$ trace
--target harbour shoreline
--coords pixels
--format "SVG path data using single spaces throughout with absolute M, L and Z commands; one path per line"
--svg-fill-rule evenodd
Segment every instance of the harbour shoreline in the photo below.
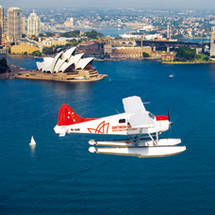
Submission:
M 164 64 L 214 64 L 215 62 L 215 61 L 213 62 L 214 61 L 206 62 L 207 61 L 203 62 L 191 62 L 193 61 L 189 62 L 170 62 L 160 61 Z
M 13 78 L 21 79 L 40 80 L 52 81 L 69 82 L 93 82 L 102 80 L 108 76 L 109 75 L 104 74 L 100 74 L 95 77 L 88 79 L 73 79 L 67 80 L 67 74 L 65 73 L 53 73 L 55 74 L 48 73 L 44 73 L 40 71 L 33 69 L 24 69 L 14 65 L 9 65 L 11 72 L 4 73 L 0 74 L 0 79 L 15 79 Z

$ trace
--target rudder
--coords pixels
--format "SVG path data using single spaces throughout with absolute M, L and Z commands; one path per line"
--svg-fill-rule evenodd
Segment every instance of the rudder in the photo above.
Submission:
M 63 104 L 60 108 L 58 116 L 58 126 L 65 126 L 74 124 L 88 121 L 93 120 L 94 120 L 94 118 L 90 119 L 92 118 L 85 118 L 81 117 L 75 113 L 73 109 L 69 106 L 65 104 Z

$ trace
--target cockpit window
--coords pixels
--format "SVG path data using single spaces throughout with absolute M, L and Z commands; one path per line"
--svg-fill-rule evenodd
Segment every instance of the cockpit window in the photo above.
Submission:
M 127 121 L 125 119 L 121 119 L 120 118 L 119 123 L 125 123 Z
M 148 114 L 151 119 L 154 119 L 155 117 L 150 111 Z

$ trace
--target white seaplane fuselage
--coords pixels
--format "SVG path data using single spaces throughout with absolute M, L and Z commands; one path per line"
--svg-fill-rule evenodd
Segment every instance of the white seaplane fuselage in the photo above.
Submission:
M 143 134 L 149 134 L 159 132 L 163 132 L 168 130 L 170 125 L 168 118 L 163 116 L 158 120 L 160 118 L 153 115 L 149 112 L 147 112 L 154 123 L 154 125 L 149 125 L 148 127 L 134 128 L 129 123 L 128 119 L 131 114 L 123 113 L 101 118 L 74 124 L 70 125 L 64 125 L 62 126 L 56 125 L 54 129 L 57 134 L 60 134 L 60 136 L 64 136 L 67 131 L 68 134 L 73 133 L 93 133 L 98 134 L 119 135 L 130 135 L 128 136 Z
M 168 138 L 164 139 L 159 139 L 157 135 L 168 130 L 171 124 L 168 116 L 155 116 L 151 113 L 145 110 L 145 108 L 140 98 L 141 97 L 134 96 L 123 99 L 123 102 L 125 113 L 99 118 L 83 118 L 76 114 L 72 108 L 65 104 L 61 106 L 58 117 L 58 122 L 54 129 L 55 133 L 59 134 L 59 136 L 65 136 L 66 133 L 70 134 L 71 133 L 102 134 L 111 135 L 127 135 L 130 140 L 108 141 L 101 141 L 89 140 L 90 145 L 109 146 L 113 146 L 115 147 L 101 148 L 90 147 L 88 151 L 92 152 L 110 154 L 125 155 L 143 157 L 148 157 L 167 156 L 179 153 L 187 149 L 185 146 L 174 146 L 181 143 L 181 139 Z M 150 138 L 147 140 L 141 140 L 140 138 L 142 134 L 147 134 Z M 156 134 L 156 140 L 155 140 L 151 134 Z

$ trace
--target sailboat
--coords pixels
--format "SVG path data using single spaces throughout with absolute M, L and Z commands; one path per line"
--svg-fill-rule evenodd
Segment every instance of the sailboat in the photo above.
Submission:
M 31 139 L 31 143 L 30 141 L 29 145 L 36 145 L 36 143 L 32 135 Z

